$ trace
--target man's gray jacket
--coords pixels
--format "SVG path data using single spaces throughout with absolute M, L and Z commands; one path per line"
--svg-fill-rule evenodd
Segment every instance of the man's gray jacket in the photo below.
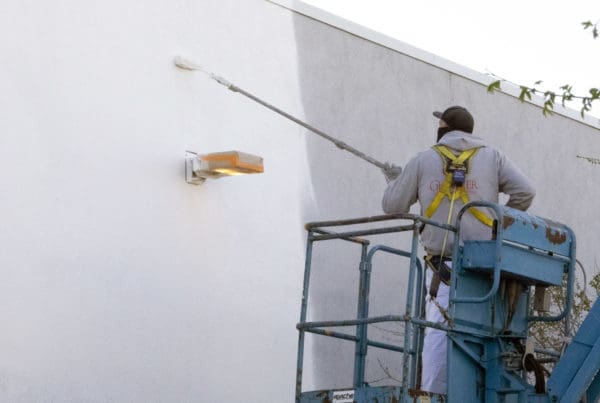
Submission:
M 441 138 L 438 144 L 447 146 L 459 153 L 470 148 L 481 147 L 469 163 L 469 169 L 463 186 L 468 193 L 470 201 L 485 201 L 498 203 L 499 192 L 509 195 L 509 199 L 506 206 L 525 211 L 530 205 L 536 193 L 530 182 L 504 154 L 488 145 L 480 138 L 464 132 L 455 130 L 447 133 Z M 382 207 L 386 214 L 407 213 L 412 205 L 419 200 L 422 215 L 436 195 L 445 178 L 443 160 L 434 149 L 429 149 L 416 155 L 406 166 L 399 177 L 389 183 L 383 198 Z M 467 212 L 462 218 L 461 239 L 490 239 L 492 230 Z M 428 224 L 421 234 L 421 239 L 427 252 L 434 255 L 440 255 L 446 232 Z M 447 223 L 450 204 L 449 198 L 444 199 L 430 219 L 442 223 Z M 454 203 L 450 223 L 454 224 L 456 216 L 463 204 L 459 197 Z M 452 255 L 453 236 L 449 233 L 443 256 Z M 493 214 L 482 208 L 481 210 L 493 218 Z

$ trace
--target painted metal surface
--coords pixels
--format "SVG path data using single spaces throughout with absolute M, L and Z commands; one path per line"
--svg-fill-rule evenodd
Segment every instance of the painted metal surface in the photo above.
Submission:
M 460 237 L 460 221 L 467 208 L 474 205 L 491 209 L 498 219 L 494 239 L 489 241 L 467 241 L 455 244 L 451 285 L 450 321 L 445 324 L 428 323 L 419 313 L 424 302 L 422 266 L 418 258 L 418 228 L 425 219 L 411 215 L 380 216 L 306 224 L 309 233 L 301 321 L 296 327 L 300 330 L 296 403 L 438 402 L 461 403 L 465 402 L 482 403 L 518 402 L 539 403 L 555 401 L 576 402 L 583 396 L 597 402 L 600 392 L 600 303 L 596 303 L 546 386 L 539 364 L 525 349 L 529 327 L 533 321 L 561 321 L 570 313 L 576 245 L 574 233 L 564 225 L 491 203 L 471 203 L 460 211 L 455 227 L 429 223 L 455 232 Z M 305 322 L 306 317 L 312 243 L 336 239 L 360 244 L 361 254 L 359 265 L 360 280 L 356 318 L 336 321 Z M 347 389 L 302 391 L 303 339 L 305 331 L 355 343 L 354 372 L 353 385 Z M 373 256 L 377 253 L 386 253 L 409 259 L 405 313 L 369 318 L 370 277 L 373 270 Z M 448 331 L 448 395 L 434 395 L 418 390 L 418 358 L 423 332 L 427 326 Z M 370 346 L 402 353 L 402 378 L 399 385 L 372 386 L 365 382 L 365 364 Z M 555 316 L 541 317 L 531 315 L 530 286 L 562 283 L 563 275 L 568 280 L 564 296 L 568 302 L 562 312 Z M 369 341 L 367 324 L 400 321 L 405 327 L 402 346 Z M 370 245 L 369 236 L 376 234 L 412 230 L 411 251 L 398 250 L 384 245 Z M 344 230 L 344 226 L 381 222 L 378 228 Z M 356 326 L 355 334 L 321 328 Z M 526 370 L 538 373 L 535 386 L 527 381 Z M 404 220 L 410 223 L 401 225 L 389 224 L 390 220 Z M 557 357 L 559 352 L 539 350 L 542 354 Z M 326 227 L 342 227 L 342 231 L 334 231 Z
M 501 268 L 504 275 L 513 277 L 530 284 L 561 285 L 565 262 L 570 263 L 570 257 L 574 251 L 574 235 L 569 228 L 561 224 L 516 210 L 498 206 L 495 210 L 498 219 L 497 240 L 488 241 L 466 242 L 463 248 L 462 267 L 480 270 L 493 270 L 497 265 Z M 540 265 L 544 266 L 543 270 L 538 269 Z
M 299 334 L 296 399 L 297 403 L 328 402 L 344 402 L 333 395 L 335 391 L 302 391 L 303 358 L 304 354 L 304 334 L 307 332 L 354 342 L 355 346 L 354 371 L 351 402 L 396 402 L 405 401 L 403 396 L 415 387 L 418 349 L 418 344 L 422 337 L 423 325 L 410 321 L 420 313 L 423 297 L 423 271 L 421 263 L 417 257 L 418 243 L 418 229 L 423 221 L 418 216 L 403 214 L 401 215 L 368 217 L 360 219 L 342 220 L 307 224 L 308 236 L 303 295 L 300 320 L 297 326 Z M 307 304 L 311 273 L 312 246 L 314 242 L 330 241 L 336 239 L 360 244 L 361 256 L 359 264 L 359 284 L 357 313 L 356 318 L 336 321 L 316 322 L 306 322 L 308 308 Z M 369 317 L 370 277 L 374 269 L 372 261 L 375 255 L 381 253 L 389 254 L 408 259 L 408 286 L 404 313 L 397 315 L 389 315 L 381 317 Z M 365 363 L 369 346 L 402 353 L 402 386 L 370 387 L 365 381 Z M 367 328 L 368 323 L 399 322 L 404 324 L 404 338 L 401 346 L 369 340 Z M 383 245 L 371 246 L 367 238 L 373 234 L 412 231 L 412 245 L 409 251 L 400 250 Z M 381 221 L 385 226 L 377 228 L 357 229 L 334 232 L 330 227 L 346 227 L 358 224 L 367 224 Z M 321 328 L 328 327 L 345 327 L 356 326 L 356 333 L 352 334 Z M 401 225 L 388 225 L 391 220 L 401 220 L 405 222 Z M 420 401 L 419 394 L 413 392 L 414 401 Z M 452 225 L 444 227 L 453 229 Z
M 465 241 L 463 246 L 455 245 L 450 304 L 451 328 L 449 333 L 448 374 L 448 402 L 482 402 L 490 403 L 512 401 L 519 402 L 548 401 L 543 376 L 538 374 L 535 387 L 527 382 L 525 374 L 527 365 L 524 350 L 530 324 L 535 320 L 560 321 L 570 312 L 570 302 L 558 316 L 540 318 L 529 315 L 530 305 L 529 286 L 535 285 L 562 284 L 563 275 L 567 274 L 566 300 L 571 301 L 573 294 L 572 284 L 575 261 L 575 236 L 568 227 L 502 206 L 485 203 L 472 203 L 477 206 L 490 208 L 494 212 L 498 223 L 494 241 Z M 460 222 L 464 209 L 459 214 L 456 226 L 460 237 Z
M 597 402 L 600 398 L 600 300 L 597 300 L 590 311 L 573 340 L 566 350 L 562 360 L 556 366 L 548 382 L 549 394 L 561 402 L 578 402 L 583 396 L 584 392 L 587 392 L 587 402 Z

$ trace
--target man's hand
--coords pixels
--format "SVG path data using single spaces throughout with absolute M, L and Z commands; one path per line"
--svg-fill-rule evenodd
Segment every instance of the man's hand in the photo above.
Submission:
M 388 183 L 392 181 L 398 177 L 401 173 L 402 171 L 402 167 L 393 164 L 388 162 L 386 162 L 383 168 L 381 168 L 382 171 L 385 176 Z

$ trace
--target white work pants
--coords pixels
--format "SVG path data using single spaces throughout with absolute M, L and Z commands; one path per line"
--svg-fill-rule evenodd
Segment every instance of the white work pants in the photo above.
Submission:
M 443 394 L 447 394 L 447 336 L 445 331 L 430 328 L 426 328 L 425 333 L 422 356 L 422 381 L 421 389 L 432 393 Z M 434 302 L 430 300 L 429 291 L 431 282 L 433 275 L 432 270 L 426 269 L 426 276 L 427 293 L 426 300 L 426 320 L 431 322 L 444 323 L 445 319 L 439 309 Z M 443 283 L 440 283 L 436 300 L 440 306 L 446 309 L 448 308 L 449 292 L 449 287 Z

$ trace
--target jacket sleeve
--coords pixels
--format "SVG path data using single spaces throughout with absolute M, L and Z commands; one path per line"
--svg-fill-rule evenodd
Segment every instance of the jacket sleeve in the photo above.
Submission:
M 406 166 L 399 177 L 389 183 L 383 197 L 382 204 L 383 211 L 387 214 L 407 213 L 412 205 L 417 201 L 418 193 L 418 160 L 414 157 Z
M 535 195 L 535 190 L 529 179 L 520 171 L 508 157 L 500 153 L 499 164 L 499 191 L 510 196 L 505 206 L 524 211 L 528 209 L 532 202 Z

